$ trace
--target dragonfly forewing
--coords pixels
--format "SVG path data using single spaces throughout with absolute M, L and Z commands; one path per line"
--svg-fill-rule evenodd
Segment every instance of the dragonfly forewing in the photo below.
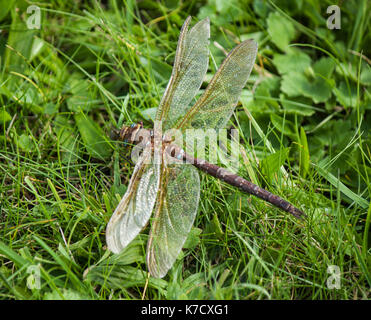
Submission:
M 158 200 L 155 208 L 149 240 L 147 246 L 147 262 L 148 268 L 152 276 L 160 278 L 164 276 L 172 266 L 180 252 L 194 222 L 198 207 L 200 188 L 199 174 L 193 166 L 178 164 L 173 164 L 163 168 L 160 185 L 165 186 L 160 190 Z
M 107 226 L 106 239 L 109 250 L 115 253 L 119 253 L 132 241 L 148 222 L 153 210 L 156 200 L 157 193 L 159 188 L 160 172 L 160 165 L 146 163 L 151 153 L 143 153 L 143 154 L 136 165 L 127 190 L 113 214 Z
M 179 38 L 172 74 L 157 111 L 156 120 L 163 120 L 163 129 L 167 129 L 172 128 L 176 121 L 188 111 L 190 107 L 190 103 L 199 89 L 207 71 L 208 65 L 209 51 L 208 46 L 210 34 L 210 26 L 208 18 L 200 21 L 190 30 L 187 29 L 190 21 L 190 16 L 184 24 Z
M 246 40 L 234 48 L 225 59 L 214 76 L 203 94 L 180 122 L 176 125 L 178 129 L 195 128 L 213 128 L 217 129 L 225 127 L 233 112 L 243 88 L 247 81 L 253 67 L 257 52 L 257 44 L 252 40 Z

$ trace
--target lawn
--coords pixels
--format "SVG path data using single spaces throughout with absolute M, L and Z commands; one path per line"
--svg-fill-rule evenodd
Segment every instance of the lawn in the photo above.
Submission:
M 371 217 L 371 9 L 368 1 L 266 1 L 262 0 L 198 1 L 41 1 L 35 2 L 0 0 L 0 231 L 0 299 L 278 299 L 369 299 L 371 280 L 371 237 L 369 233 Z M 146 263 L 146 245 L 150 229 L 150 224 L 119 254 L 113 254 L 108 250 L 105 237 L 107 223 L 126 190 L 134 168 L 128 145 L 110 138 L 111 130 L 142 121 L 146 128 L 152 128 L 152 120 L 170 77 L 181 27 L 188 16 L 192 16 L 191 26 L 209 16 L 211 29 L 209 69 L 201 88 L 202 93 L 227 53 L 243 40 L 254 39 L 258 45 L 258 54 L 251 74 L 227 127 L 239 130 L 238 174 L 288 201 L 305 212 L 307 217 L 301 221 L 279 209 L 212 177 L 200 172 L 201 193 L 196 218 L 183 249 L 167 275 L 162 280 L 149 275 Z M 338 4 L 337 10 L 327 12 L 328 7 Z

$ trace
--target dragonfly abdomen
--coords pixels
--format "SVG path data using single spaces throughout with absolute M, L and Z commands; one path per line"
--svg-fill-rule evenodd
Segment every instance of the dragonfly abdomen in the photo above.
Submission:
M 192 164 L 201 170 L 219 179 L 224 181 L 229 184 L 236 187 L 245 192 L 251 194 L 260 198 L 278 207 L 300 219 L 306 216 L 304 212 L 297 208 L 287 201 L 276 195 L 233 173 L 214 164 L 212 164 L 204 160 L 200 160 L 192 157 L 184 152 L 183 156 L 183 160 L 187 161 L 187 162 Z

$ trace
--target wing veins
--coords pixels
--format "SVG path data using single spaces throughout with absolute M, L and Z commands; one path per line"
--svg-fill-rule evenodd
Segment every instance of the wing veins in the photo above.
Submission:
M 190 123 L 198 112 L 202 113 L 203 109 L 210 112 L 207 108 L 217 99 L 224 95 L 228 99 L 228 103 L 225 108 L 226 111 L 230 108 L 232 112 L 228 115 L 230 116 L 233 111 L 234 98 L 239 98 L 240 92 L 238 95 L 234 94 L 228 94 L 228 87 L 224 85 L 229 76 L 227 72 L 229 68 L 233 67 L 233 63 L 238 63 L 238 56 L 244 52 L 240 50 L 250 50 L 250 52 L 246 52 L 246 57 L 249 61 L 250 65 L 246 66 L 246 68 L 241 70 L 246 72 L 246 82 L 254 62 L 257 49 L 256 43 L 251 40 L 247 40 L 242 42 L 231 51 L 229 53 L 211 80 L 205 91 L 195 104 L 191 107 L 183 118 L 184 119 L 179 120 L 175 126 L 178 129 L 184 129 L 190 126 Z M 215 96 L 210 96 L 215 93 Z
M 180 65 L 181 60 L 181 56 L 185 48 L 184 47 L 185 42 L 184 41 L 188 30 L 191 17 L 189 16 L 184 23 L 181 30 L 178 42 L 179 44 L 176 52 L 174 64 L 173 71 L 171 75 L 170 80 L 163 97 L 160 103 L 160 107 L 162 104 L 162 109 L 159 115 L 156 115 L 156 120 L 162 120 L 166 114 L 167 114 L 171 104 L 173 96 L 175 92 L 175 88 L 180 79 L 179 74 L 177 75 Z

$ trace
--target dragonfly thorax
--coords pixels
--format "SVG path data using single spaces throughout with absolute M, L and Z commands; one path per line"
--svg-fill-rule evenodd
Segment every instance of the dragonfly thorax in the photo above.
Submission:
M 138 134 L 141 129 L 142 129 L 143 125 L 142 123 L 133 123 L 132 125 L 128 126 L 123 126 L 121 130 L 119 135 L 120 139 L 126 143 L 132 144 L 133 143 L 138 142 Z

